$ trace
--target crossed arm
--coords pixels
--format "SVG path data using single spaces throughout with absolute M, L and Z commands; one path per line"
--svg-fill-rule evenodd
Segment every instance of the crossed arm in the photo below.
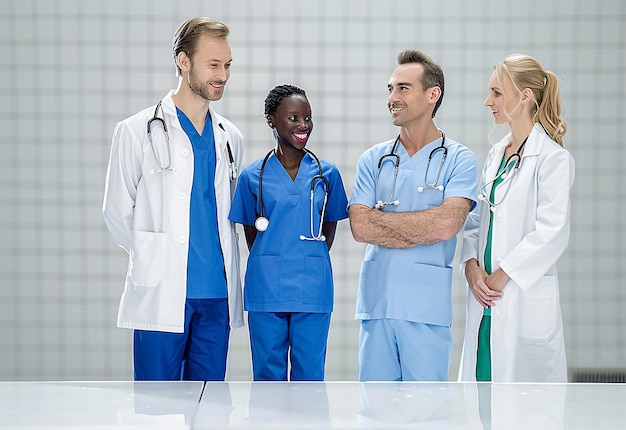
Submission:
M 404 212 L 389 212 L 383 211 L 358 204 L 351 205 L 349 211 L 350 226 L 355 240 L 359 242 L 364 242 L 387 248 L 408 248 L 420 245 L 427 245 L 447 240 L 455 236 L 463 225 L 472 204 L 471 200 L 460 197 L 452 197 L 444 200 L 442 204 L 435 208 L 422 211 Z

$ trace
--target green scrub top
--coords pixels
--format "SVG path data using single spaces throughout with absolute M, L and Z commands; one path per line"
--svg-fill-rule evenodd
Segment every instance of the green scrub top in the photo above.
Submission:
M 491 361 L 490 340 L 491 318 L 491 308 L 489 307 L 484 310 L 478 333 L 478 342 L 476 368 L 476 381 L 491 381 Z M 484 265 L 485 270 L 488 274 L 492 274 L 492 267 L 491 262 L 492 258 L 492 226 L 494 213 L 490 209 L 490 220 L 484 256 Z M 493 184 L 490 195 L 490 201 L 495 201 L 495 191 L 497 187 L 504 179 L 501 174 L 506 164 L 506 157 L 503 156 L 501 164 L 499 168 L 497 177 Z

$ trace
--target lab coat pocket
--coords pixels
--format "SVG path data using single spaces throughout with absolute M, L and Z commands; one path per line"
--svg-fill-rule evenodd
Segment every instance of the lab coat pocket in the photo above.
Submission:
M 155 287 L 161 283 L 165 274 L 166 260 L 166 233 L 159 233 L 143 231 L 133 231 L 133 242 L 130 255 L 130 267 L 129 274 L 134 286 L 139 287 Z
M 521 338 L 542 340 L 547 339 L 552 336 L 556 328 L 557 298 L 557 278 L 554 276 L 544 276 L 536 285 L 525 291 L 520 291 L 520 309 L 519 332 Z

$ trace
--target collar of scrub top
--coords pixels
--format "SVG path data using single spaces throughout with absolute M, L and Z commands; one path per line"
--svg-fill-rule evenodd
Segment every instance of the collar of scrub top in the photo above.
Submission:
M 311 205 L 310 214 L 310 238 L 304 235 L 300 235 L 300 240 L 325 241 L 325 237 L 322 233 L 322 226 L 328 199 L 329 181 L 324 177 L 321 164 L 317 156 L 311 151 L 305 148 L 304 151 L 314 159 L 318 168 L 318 174 L 313 177 L 311 181 L 310 198 Z M 269 219 L 264 216 L 263 197 L 263 187 L 262 185 L 265 166 L 270 156 L 275 153 L 275 149 L 271 149 L 265 156 L 262 162 L 259 173 L 259 205 L 260 211 L 255 221 L 255 228 L 260 232 L 266 231 L 269 225 Z M 316 181 L 323 181 L 325 194 L 320 217 L 320 224 L 316 235 L 314 231 L 314 222 L 313 218 L 314 206 L 314 193 Z
M 424 187 L 419 186 L 417 191 L 421 193 L 428 190 L 443 190 L 443 185 L 437 185 L 448 151 L 445 145 L 445 134 L 442 129 L 438 129 L 441 134 L 441 144 L 433 149 L 429 154 L 426 168 L 424 176 Z M 398 206 L 401 201 L 394 199 L 395 189 L 400 162 L 400 157 L 396 151 L 401 138 L 399 134 L 395 140 L 389 153 L 382 155 L 378 162 L 378 169 L 375 181 L 375 196 L 377 195 L 378 181 L 384 163 L 388 161 L 393 161 L 394 165 L 394 174 L 391 191 L 387 201 L 378 200 L 374 207 L 381 210 L 388 206 Z M 440 151 L 443 153 L 439 164 L 434 182 L 428 182 L 428 174 L 433 156 Z

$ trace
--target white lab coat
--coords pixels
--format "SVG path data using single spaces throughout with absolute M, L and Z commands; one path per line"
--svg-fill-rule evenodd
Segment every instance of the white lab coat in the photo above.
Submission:
M 172 171 L 153 173 L 157 166 L 147 135 L 147 123 L 154 115 L 155 105 L 117 124 L 113 135 L 110 161 L 106 178 L 103 208 L 104 220 L 115 242 L 129 254 L 129 265 L 117 320 L 118 327 L 181 333 L 184 329 L 190 209 L 190 200 L 194 171 L 194 158 L 190 140 L 180 125 L 171 92 L 162 100 L 162 111 L 157 115 L 165 120 L 170 136 Z M 215 192 L 217 205 L 218 227 L 228 286 L 229 313 L 231 328 L 243 326 L 243 313 L 238 243 L 235 225 L 227 219 L 237 180 L 231 180 L 226 142 L 229 142 L 236 167 L 240 167 L 243 159 L 243 136 L 231 122 L 215 113 L 210 106 L 216 152 Z M 164 134 L 160 125 L 153 123 L 153 140 L 162 165 L 167 165 L 168 153 Z
M 535 123 L 524 149 L 520 168 L 510 185 L 508 193 L 501 204 L 495 208 L 492 247 L 492 267 L 494 271 L 500 266 L 511 278 L 503 290 L 503 296 L 492 309 L 491 326 L 492 382 L 567 382 L 567 370 L 556 263 L 568 245 L 570 229 L 569 215 L 570 205 L 569 193 L 574 180 L 574 162 L 569 152 L 550 139 L 540 124 Z M 475 257 L 483 268 L 490 210 L 488 203 L 481 199 L 475 210 L 470 213 L 466 222 L 460 260 L 463 277 L 465 261 Z M 459 380 L 475 381 L 477 337 L 483 310 L 468 288 L 466 326 Z M 510 138 L 510 134 L 490 150 L 482 174 L 481 185 L 495 177 Z M 495 201 L 499 201 L 507 184 L 502 184 L 496 191 Z M 486 195 L 490 196 L 491 188 L 487 186 Z

